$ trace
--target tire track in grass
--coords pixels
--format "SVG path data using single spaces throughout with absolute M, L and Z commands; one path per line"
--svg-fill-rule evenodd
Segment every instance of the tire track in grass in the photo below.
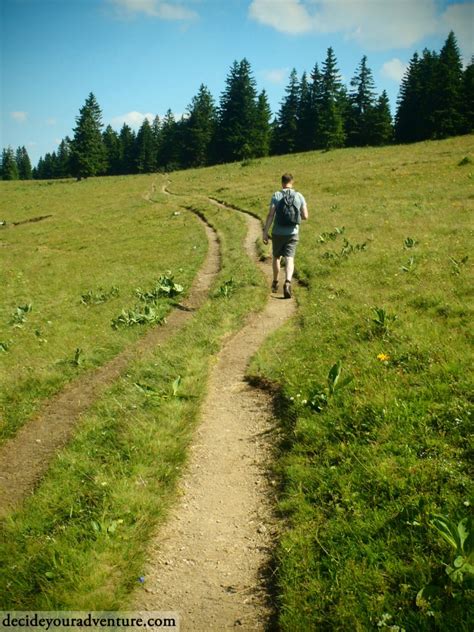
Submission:
M 180 484 L 180 498 L 165 524 L 158 532 L 151 544 L 149 559 L 146 566 L 144 587 L 132 596 L 133 608 L 149 610 L 179 611 L 182 632 L 218 632 L 238 628 L 245 630 L 267 630 L 273 612 L 266 575 L 277 530 L 273 507 L 274 493 L 268 476 L 275 426 L 270 395 L 249 385 L 244 378 L 249 361 L 267 337 L 295 313 L 295 302 L 271 295 L 262 312 L 251 315 L 240 331 L 230 338 L 217 355 L 207 386 L 207 393 L 201 412 L 201 420 L 191 447 L 188 465 Z M 245 212 L 248 228 L 245 247 L 247 255 L 255 261 L 270 283 L 271 271 L 269 264 L 257 261 L 256 240 L 262 231 L 260 221 Z M 237 212 L 233 208 L 209 198 L 209 203 Z
M 121 374 L 133 359 L 144 355 L 147 351 L 168 340 L 191 318 L 193 313 L 205 302 L 212 283 L 220 268 L 220 250 L 216 232 L 205 222 L 199 218 L 203 224 L 208 242 L 208 251 L 204 262 L 196 275 L 187 298 L 167 316 L 166 324 L 151 328 L 134 344 L 128 347 L 104 365 L 69 384 L 56 395 L 46 402 L 41 411 L 21 428 L 16 435 L 0 447 L 0 517 L 4 516 L 19 506 L 23 499 L 32 491 L 47 469 L 52 458 L 65 445 L 72 435 L 80 417 Z M 155 189 L 154 183 L 150 193 L 145 193 L 143 198 L 152 203 L 151 196 Z

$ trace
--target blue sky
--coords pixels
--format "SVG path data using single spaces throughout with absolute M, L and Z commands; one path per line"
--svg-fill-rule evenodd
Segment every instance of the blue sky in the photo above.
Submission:
M 247 57 L 251 63 L 259 89 L 266 88 L 273 110 L 277 110 L 291 68 L 310 71 L 316 61 L 323 61 L 328 46 L 334 46 L 342 76 L 348 83 L 363 54 L 367 55 L 379 91 L 386 89 L 394 107 L 404 67 L 416 49 L 441 47 L 450 29 L 455 30 L 465 61 L 473 55 L 474 2 L 438 0 L 1 0 L 1 111 L 0 146 L 26 146 L 34 163 L 45 152 L 55 150 L 60 139 L 71 132 L 77 112 L 90 91 L 94 92 L 102 108 L 104 123 L 119 129 L 124 121 L 137 128 L 145 115 L 163 114 L 169 107 L 180 116 L 201 84 L 205 82 L 217 100 L 223 88 L 226 75 L 233 60 Z

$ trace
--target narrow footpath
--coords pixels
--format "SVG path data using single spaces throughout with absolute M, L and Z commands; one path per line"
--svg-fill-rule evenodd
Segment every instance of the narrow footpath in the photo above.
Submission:
M 143 585 L 132 597 L 131 607 L 138 610 L 176 611 L 180 613 L 182 632 L 219 632 L 236 628 L 246 630 L 266 630 L 272 613 L 266 574 L 276 533 L 276 525 L 273 510 L 275 493 L 268 476 L 275 426 L 270 395 L 250 386 L 244 378 L 248 363 L 268 335 L 280 327 L 295 311 L 294 301 L 271 294 L 262 312 L 251 315 L 240 331 L 227 341 L 216 357 L 210 376 L 198 426 L 191 448 L 187 468 L 180 482 L 179 498 L 166 523 L 159 531 L 152 542 Z M 245 245 L 248 256 L 257 261 L 255 242 L 261 231 L 260 221 L 244 213 L 248 223 L 248 232 Z M 271 285 L 271 271 L 269 263 L 258 263 Z M 214 200 L 209 201 L 229 209 Z

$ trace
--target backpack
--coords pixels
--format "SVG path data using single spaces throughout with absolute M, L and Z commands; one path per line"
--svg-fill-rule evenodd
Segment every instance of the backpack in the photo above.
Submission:
M 294 226 L 301 223 L 301 217 L 300 208 L 297 204 L 296 199 L 296 192 L 292 189 L 284 189 L 282 198 L 277 202 L 276 209 L 276 222 L 281 226 Z

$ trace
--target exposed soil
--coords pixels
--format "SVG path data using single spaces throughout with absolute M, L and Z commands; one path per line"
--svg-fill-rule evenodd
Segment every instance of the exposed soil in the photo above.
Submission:
M 52 458 L 71 438 L 80 417 L 92 404 L 123 372 L 132 359 L 142 356 L 174 335 L 203 303 L 206 299 L 213 280 L 220 268 L 220 258 L 217 234 L 203 221 L 208 241 L 208 254 L 193 283 L 187 298 L 167 316 L 166 324 L 152 328 L 139 340 L 99 368 L 84 375 L 68 385 L 55 396 L 46 402 L 39 413 L 22 427 L 15 436 L 0 447 L 0 517 L 4 516 L 17 507 L 21 502 L 33 489 L 47 469 Z M 149 201 L 155 189 L 154 183 L 151 191 L 142 196 Z
M 155 536 L 144 573 L 145 581 L 142 588 L 132 598 L 132 607 L 140 610 L 179 611 L 182 632 L 217 632 L 238 628 L 242 630 L 264 630 L 269 628 L 272 612 L 266 576 L 273 542 L 276 536 L 276 522 L 273 511 L 274 492 L 269 475 L 269 469 L 275 429 L 270 395 L 247 384 L 244 377 L 249 360 L 269 334 L 278 328 L 295 312 L 294 300 L 280 300 L 281 296 L 270 296 L 263 311 L 250 316 L 243 328 L 226 342 L 216 359 L 210 376 L 200 421 L 191 449 L 187 468 L 180 484 L 180 496 L 166 523 Z M 245 247 L 249 256 L 256 260 L 255 242 L 261 231 L 260 222 L 246 213 L 249 228 Z M 271 272 L 269 264 L 259 263 L 270 284 Z
M 29 223 L 33 223 L 37 222 L 42 221 L 51 217 L 52 217 L 52 214 L 47 214 L 49 215 L 38 216 L 24 220 L 13 222 L 12 223 L 13 226 L 17 226 Z

